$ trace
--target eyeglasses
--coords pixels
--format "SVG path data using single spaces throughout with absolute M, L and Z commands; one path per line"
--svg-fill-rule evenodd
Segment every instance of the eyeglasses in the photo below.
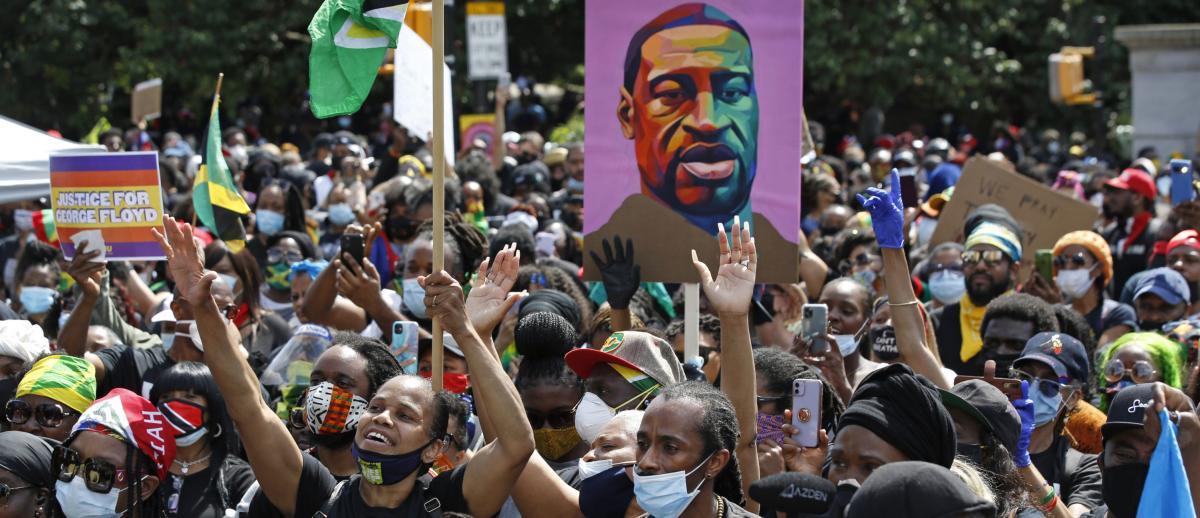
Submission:
M 996 250 L 989 250 L 987 251 L 966 251 L 962 253 L 961 258 L 964 267 L 972 267 L 976 265 L 982 260 L 989 267 L 993 267 L 998 265 L 1005 261 L 1007 257 L 1002 251 Z
M 1153 382 L 1157 371 L 1149 362 L 1142 360 L 1135 362 L 1132 368 L 1127 369 L 1122 361 L 1118 359 L 1114 359 L 1106 366 L 1105 373 L 1105 379 L 1110 383 L 1117 383 L 1128 374 L 1136 384 L 1143 384 Z
M 25 486 L 11 487 L 5 483 L 0 483 L 0 506 L 6 505 L 8 497 L 15 491 L 35 488 L 35 486 Z
M 92 458 L 82 460 L 79 452 L 67 447 L 60 446 L 55 448 L 52 457 L 52 464 L 59 480 L 63 482 L 70 482 L 77 474 L 82 476 L 86 486 L 89 490 L 99 493 L 107 493 L 112 489 L 114 482 L 123 483 L 127 477 L 127 470 L 115 467 L 112 463 L 104 460 Z
M 1088 267 L 1091 260 L 1082 251 L 1071 256 L 1061 255 L 1054 258 L 1054 266 L 1059 269 L 1068 269 L 1068 266 L 1075 269 Z
M 551 428 L 559 429 L 564 428 L 573 427 L 575 422 L 575 407 L 567 411 L 554 412 L 544 415 L 537 412 L 532 412 L 526 408 L 526 412 L 528 420 L 532 429 L 538 429 L 542 428 L 548 423 Z
M 1039 378 L 1029 373 L 1014 368 L 1010 370 L 1010 377 L 1022 381 L 1026 381 L 1033 388 L 1041 392 L 1043 396 L 1051 398 L 1060 394 L 1063 384 L 1056 380 Z
M 859 266 L 875 266 L 882 267 L 882 260 L 880 256 L 867 253 L 861 253 L 854 257 L 854 263 Z
M 38 424 L 47 428 L 56 428 L 62 425 L 65 418 L 79 413 L 64 409 L 61 405 L 54 403 L 44 403 L 34 406 L 18 399 L 8 400 L 5 409 L 5 418 L 11 424 L 17 425 L 26 423 L 31 416 L 35 418 Z
M 302 262 L 305 258 L 301 252 L 292 250 L 290 251 L 285 251 L 277 247 L 272 247 L 267 250 L 267 255 L 268 263 L 277 263 L 286 258 L 286 259 L 289 264 Z

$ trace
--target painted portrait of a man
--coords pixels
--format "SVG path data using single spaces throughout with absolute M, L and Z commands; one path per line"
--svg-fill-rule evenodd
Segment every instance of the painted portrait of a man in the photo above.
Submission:
M 728 228 L 736 218 L 750 223 L 760 251 L 759 278 L 794 280 L 799 207 L 800 78 L 802 73 L 802 3 L 798 0 L 712 0 L 703 3 L 660 0 L 616 0 L 588 4 L 587 95 L 594 108 L 586 113 L 589 149 L 585 193 L 585 250 L 600 250 L 602 240 L 619 236 L 633 240 L 644 281 L 690 282 L 690 250 L 695 248 L 706 262 L 716 262 L 710 241 L 721 223 Z M 585 263 L 585 276 L 592 279 L 595 268 Z
M 750 192 L 755 177 L 759 115 L 751 40 L 745 30 L 734 20 L 715 7 L 699 3 L 681 5 L 664 12 L 636 33 L 628 47 L 617 115 L 624 137 L 634 141 L 643 194 L 679 213 L 696 226 L 715 235 L 718 223 L 730 224 L 736 214 L 750 222 Z

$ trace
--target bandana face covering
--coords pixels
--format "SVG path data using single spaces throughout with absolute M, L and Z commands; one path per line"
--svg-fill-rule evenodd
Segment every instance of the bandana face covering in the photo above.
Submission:
M 286 262 L 270 263 L 266 269 L 266 279 L 268 286 L 272 289 L 280 291 L 285 290 L 289 290 L 291 286 L 291 281 L 289 277 L 291 269 L 290 265 Z
M 556 460 L 560 459 L 582 442 L 580 436 L 575 428 L 571 426 L 566 428 L 540 428 L 533 431 L 535 440 L 536 450 L 545 458 L 549 460 Z
M 757 433 L 756 442 L 760 443 L 766 440 L 771 440 L 778 444 L 782 444 L 784 436 L 782 427 L 786 422 L 783 415 L 776 415 L 759 412 L 757 415 Z
M 443 389 L 454 394 L 464 394 L 470 388 L 469 375 L 464 373 L 453 373 L 443 372 Z M 430 379 L 433 374 L 430 372 L 419 373 L 423 378 Z
M 159 403 L 158 408 L 175 431 L 175 441 L 178 446 L 189 446 L 194 444 L 207 434 L 207 430 L 204 425 L 204 407 L 193 402 L 181 399 L 168 399 Z
M 308 389 L 305 399 L 304 413 L 308 431 L 315 435 L 333 435 L 355 430 L 360 419 L 368 404 L 367 400 L 335 385 L 327 381 L 313 386 Z

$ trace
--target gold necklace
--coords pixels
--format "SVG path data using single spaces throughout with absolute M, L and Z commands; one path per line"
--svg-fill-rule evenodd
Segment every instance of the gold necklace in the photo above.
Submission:
M 716 496 L 717 503 L 717 507 L 716 518 L 724 518 L 725 514 L 725 508 L 724 499 L 720 496 Z

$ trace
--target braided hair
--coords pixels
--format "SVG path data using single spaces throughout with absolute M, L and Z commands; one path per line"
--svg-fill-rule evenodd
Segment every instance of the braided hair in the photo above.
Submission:
M 445 245 L 451 249 L 456 260 L 452 263 L 447 263 L 447 271 L 457 280 L 464 282 L 467 273 L 474 272 L 488 251 L 488 244 L 487 237 L 476 227 L 464 220 L 460 214 L 456 212 L 446 211 L 445 216 Z M 419 227 L 416 239 L 433 241 L 433 220 L 427 220 Z
M 581 397 L 583 392 L 583 381 L 565 364 L 564 355 L 575 347 L 578 338 L 574 326 L 558 314 L 543 311 L 530 314 L 520 319 L 513 334 L 517 350 L 523 357 L 513 382 L 519 391 L 542 384 L 556 384 L 577 389 Z
M 732 404 L 723 392 L 706 383 L 697 381 L 689 381 L 671 385 L 662 390 L 656 399 L 665 401 L 682 400 L 690 400 L 695 402 L 704 410 L 700 418 L 698 432 L 704 440 L 704 451 L 701 456 L 705 458 L 719 450 L 726 450 L 730 453 L 729 460 L 713 482 L 714 493 L 738 505 L 742 505 L 744 500 L 740 470 L 735 452 L 740 434 L 736 414 Z

